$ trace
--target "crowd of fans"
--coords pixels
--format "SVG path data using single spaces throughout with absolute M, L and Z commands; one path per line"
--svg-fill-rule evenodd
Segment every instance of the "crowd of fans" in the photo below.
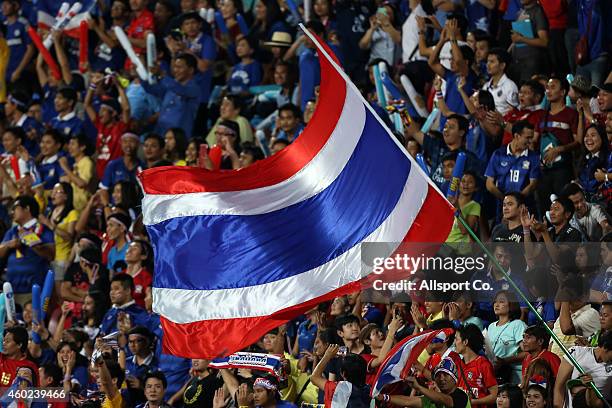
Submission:
M 43 1 L 2 0 L 0 14 L 0 124 L 1 144 L 0 263 L 14 290 L 20 318 L 6 323 L 0 361 L 0 387 L 19 386 L 59 387 L 70 393 L 69 404 L 90 407 L 270 407 L 329 402 L 340 379 L 352 383 L 350 407 L 367 407 L 375 374 L 394 344 L 407 336 L 430 329 L 454 328 L 454 335 L 437 337 L 420 356 L 406 381 L 386 387 L 376 399 L 377 406 L 442 407 L 603 407 L 590 382 L 612 401 L 612 229 L 609 220 L 612 185 L 612 75 L 610 71 L 611 9 L 605 0 L 253 0 L 99 0 L 90 10 L 87 61 L 79 72 L 80 40 L 62 30 L 45 31 L 36 18 Z M 425 169 L 443 192 L 447 190 L 459 152 L 467 157 L 455 204 L 460 216 L 482 241 L 493 243 L 493 258 L 505 268 L 587 374 L 580 374 L 534 313 L 521 302 L 491 258 L 484 269 L 468 271 L 469 277 L 490 283 L 494 290 L 487 300 L 467 292 L 413 296 L 410 302 L 371 303 L 359 292 L 320 304 L 301 317 L 270 332 L 247 350 L 283 356 L 280 376 L 244 369 L 211 369 L 208 360 L 188 360 L 162 353 L 159 316 L 152 312 L 153 251 L 142 221 L 138 172 L 156 166 L 198 166 L 213 170 L 237 170 L 282 150 L 299 137 L 319 103 L 320 70 L 315 46 L 296 26 L 307 19 L 306 27 L 323 38 L 337 55 L 344 69 L 412 156 L 423 155 Z M 382 61 L 396 84 L 411 82 L 405 100 L 411 102 L 398 125 L 377 98 L 373 73 Z M 137 55 L 146 63 L 147 35 L 155 34 L 157 53 L 151 80 L 142 80 L 114 34 L 115 25 L 124 29 Z M 49 268 L 55 272 L 55 291 L 47 322 L 32 321 L 32 284 L 42 285 Z M 60 67 L 61 78 L 55 77 L 26 32 L 30 25 L 52 42 L 50 51 Z M 463 223 L 455 221 L 447 242 L 465 244 L 475 241 Z M 555 296 L 543 296 L 541 283 L 550 281 Z M 433 122 L 423 127 L 426 117 L 433 111 Z M 519 252 L 508 249 L 507 242 L 519 245 Z M 403 111 L 399 101 L 388 102 Z

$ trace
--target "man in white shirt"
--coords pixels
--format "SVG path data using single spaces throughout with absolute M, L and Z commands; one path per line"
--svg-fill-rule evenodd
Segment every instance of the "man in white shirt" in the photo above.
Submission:
M 491 78 L 483 87 L 483 89 L 489 91 L 493 96 L 495 103 L 496 110 L 503 115 L 519 105 L 518 96 L 518 89 L 516 84 L 506 76 L 505 71 L 509 61 L 510 57 L 506 51 L 500 48 L 494 48 L 489 51 L 487 59 L 487 70 Z
M 574 183 L 570 183 L 564 188 L 563 195 L 567 196 L 573 203 L 575 208 L 575 212 L 574 217 L 581 230 L 585 233 L 589 241 L 599 241 L 605 235 L 610 232 L 612 229 L 608 221 L 608 217 L 605 211 L 598 204 L 588 203 L 585 198 L 585 194 L 578 184 Z
M 578 336 L 587 338 L 596 332 L 601 328 L 598 312 L 592 308 L 590 304 L 583 301 L 577 293 L 570 294 L 568 291 L 569 298 L 576 298 L 576 300 L 561 302 L 561 307 L 560 314 L 554 325 L 553 330 L 566 347 L 570 347 L 574 345 Z M 551 347 L 551 351 L 561 357 L 563 357 L 563 351 L 554 341 Z
M 602 394 L 608 401 L 612 398 L 612 332 L 608 332 L 599 338 L 598 347 L 594 348 L 590 347 L 573 347 L 569 350 L 572 356 L 587 374 L 583 377 L 566 356 L 562 358 L 561 363 L 555 383 L 554 392 L 554 407 L 572 407 L 571 401 L 568 397 L 566 389 L 567 380 L 581 378 L 583 381 L 591 379 Z M 587 390 L 586 398 L 589 403 L 588 406 L 604 406 L 603 402 L 597 398 L 590 386 Z

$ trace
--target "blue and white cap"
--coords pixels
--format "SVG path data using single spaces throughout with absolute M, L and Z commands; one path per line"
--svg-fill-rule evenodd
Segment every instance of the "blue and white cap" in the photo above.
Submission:
M 457 382 L 458 380 L 458 371 L 456 365 L 453 360 L 449 357 L 445 357 L 437 367 L 434 371 L 434 378 L 439 372 L 444 372 L 448 374 Z

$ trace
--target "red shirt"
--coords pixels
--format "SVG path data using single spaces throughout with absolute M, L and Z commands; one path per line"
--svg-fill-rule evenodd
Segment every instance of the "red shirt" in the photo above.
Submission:
M 520 109 L 514 108 L 508 112 L 504 116 L 504 121 L 513 124 L 518 121 L 526 120 L 535 127 L 538 125 L 539 114 L 536 114 L 537 110 L 524 109 Z M 512 141 L 513 137 L 511 132 L 504 131 L 502 145 L 507 145 Z
M 136 303 L 140 306 L 144 308 L 145 306 L 146 289 L 152 286 L 152 276 L 149 271 L 145 268 L 141 268 L 133 278 L 134 284 L 134 289 L 132 292 L 132 296 Z
M 5 354 L 0 353 L 0 387 L 9 387 L 12 383 L 16 375 L 18 368 L 23 367 L 28 367 L 33 370 L 35 378 L 35 382 L 38 383 L 38 368 L 35 363 L 25 358 L 21 360 L 17 360 L 8 358 Z
M 538 117 L 536 130 L 540 135 L 545 132 L 550 132 L 558 139 L 561 145 L 566 145 L 574 142 L 573 135 L 577 133 L 578 117 L 577 111 L 568 107 L 566 107 L 558 113 L 554 115 L 544 110 L 540 110 L 534 113 Z
M 464 364 L 464 372 L 465 378 L 475 399 L 482 398 L 490 394 L 489 388 L 497 385 L 496 377 L 494 371 L 494 369 L 490 361 L 486 358 L 482 356 L 480 356 L 468 363 Z
M 121 121 L 118 121 L 109 126 L 103 126 L 97 118 L 94 124 L 98 132 L 96 143 L 96 150 L 97 154 L 96 165 L 96 171 L 99 181 L 104 177 L 104 170 L 109 161 L 119 158 L 122 154 L 121 144 L 120 141 L 121 137 L 127 130 L 127 125 Z
M 144 39 L 146 31 L 154 31 L 155 27 L 154 22 L 154 16 L 152 12 L 146 9 L 144 9 L 132 20 L 126 31 L 127 36 L 136 39 Z M 145 48 L 136 47 L 134 46 L 133 48 L 136 54 L 139 55 L 143 54 L 146 50 Z
M 522 376 L 525 376 L 528 367 L 531 362 L 539 358 L 540 358 L 548 362 L 552 369 L 554 375 L 556 378 L 560 364 L 560 358 L 555 354 L 545 349 L 539 354 L 534 358 L 531 354 L 527 353 L 527 354 L 522 363 Z
M 540 0 L 540 4 L 544 10 L 544 11 L 549 22 L 549 29 L 566 29 L 568 20 L 567 9 L 567 5 L 566 1 L 552 0 Z

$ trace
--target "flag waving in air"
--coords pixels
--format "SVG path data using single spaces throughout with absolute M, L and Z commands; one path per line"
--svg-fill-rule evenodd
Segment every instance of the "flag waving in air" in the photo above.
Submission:
M 452 208 L 373 111 L 347 76 L 340 69 L 327 48 L 307 32 L 318 48 L 321 73 L 319 102 L 313 117 L 299 138 L 276 155 L 237 171 L 214 172 L 192 167 L 163 167 L 146 170 L 139 176 L 144 190 L 143 218 L 155 250 L 155 276 L 153 288 L 153 310 L 160 314 L 166 352 L 189 358 L 208 358 L 231 354 L 259 340 L 266 332 L 296 317 L 320 302 L 359 290 L 359 282 L 371 272 L 361 268 L 360 244 L 364 242 L 444 242 L 452 225 Z
M 425 332 L 410 336 L 404 339 L 393 347 L 379 368 L 376 375 L 374 384 L 370 390 L 370 394 L 373 398 L 380 394 L 382 389 L 385 385 L 392 384 L 400 381 L 408 377 L 412 366 L 426 346 L 432 342 L 437 337 L 443 336 L 444 340 L 453 333 L 453 329 L 440 329 L 438 330 Z

